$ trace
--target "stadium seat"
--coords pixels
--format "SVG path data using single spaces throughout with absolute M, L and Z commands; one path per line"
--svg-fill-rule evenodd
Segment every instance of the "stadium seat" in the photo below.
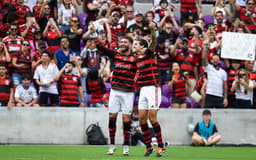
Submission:
M 169 108 L 170 107 L 170 103 L 169 99 L 165 96 L 162 96 L 162 100 L 160 106 L 160 108 Z
M 91 95 L 89 94 L 88 93 L 86 98 L 87 102 L 87 107 L 90 107 Z
M 111 83 L 107 82 L 105 84 L 106 92 L 109 93 L 111 89 Z
M 190 101 L 191 99 L 191 108 L 201 108 L 200 104 L 195 101 L 195 100 L 191 98 Z
M 173 92 L 172 88 L 171 88 L 167 86 L 169 85 L 166 84 L 162 85 L 162 95 L 167 97 L 169 99 L 172 97 L 173 93 Z
M 213 22 L 213 17 L 210 15 L 204 15 L 203 18 L 205 21 L 205 28 L 208 28 L 209 25 L 213 25 L 214 21 Z
M 84 31 L 85 31 L 87 27 L 85 23 L 88 16 L 87 13 L 82 13 L 78 14 L 78 16 L 80 20 L 80 25 L 83 30 Z

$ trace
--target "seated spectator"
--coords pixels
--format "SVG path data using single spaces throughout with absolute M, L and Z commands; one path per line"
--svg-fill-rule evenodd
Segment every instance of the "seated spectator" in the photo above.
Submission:
M 214 145 L 221 140 L 221 136 L 218 133 L 218 131 L 215 123 L 211 121 L 211 112 L 208 110 L 204 110 L 202 116 L 203 114 L 203 120 L 199 122 L 196 124 L 192 138 L 193 145 L 198 146 L 210 146 Z
M 41 87 L 39 87 L 40 100 L 39 102 L 40 106 L 48 106 L 48 99 L 50 99 L 50 106 L 56 106 L 58 103 L 58 92 L 57 85 L 54 79 L 55 75 L 59 72 L 58 68 L 56 64 L 51 62 L 52 55 L 48 52 L 45 49 L 41 54 L 41 64 L 37 66 L 37 67 L 34 73 L 34 77 L 33 77 L 35 80 L 37 85 Z
M 256 18 L 255 13 L 256 15 L 256 8 L 255 10 L 256 5 L 255 4 L 255 0 L 246 0 L 246 8 L 244 8 L 236 3 L 236 0 L 229 0 L 229 3 L 231 6 L 235 11 L 236 12 L 232 14 L 236 14 L 238 12 L 240 20 L 244 22 L 247 27 L 250 31 L 252 33 L 256 33 Z
M 58 22 L 60 29 L 64 32 L 70 29 L 71 28 L 70 23 L 71 25 L 71 19 L 74 14 L 76 16 L 78 11 L 77 6 L 77 4 L 75 3 L 70 3 L 70 0 L 63 0 L 62 4 L 59 6 L 58 17 Z M 74 2 L 73 0 L 72 2 Z
M 80 21 L 79 17 L 75 16 L 74 15 L 71 19 L 71 28 L 65 31 L 64 34 L 67 35 L 68 38 L 70 43 L 70 48 L 79 55 L 80 53 L 80 45 L 82 44 L 80 44 L 83 31 L 83 29 L 81 28 L 79 23 Z
M 26 73 L 29 74 L 31 73 L 31 57 L 29 41 L 28 40 L 24 40 L 22 43 L 22 47 L 21 52 L 18 52 L 13 55 L 12 62 L 13 67 L 12 74 L 12 79 L 15 87 L 21 83 L 22 75 Z
M 204 41 L 203 49 L 203 53 L 202 64 L 204 68 L 205 72 L 207 72 L 208 78 L 206 87 L 206 91 L 205 108 L 222 108 L 227 107 L 228 103 L 227 96 L 227 73 L 221 68 L 220 67 L 220 59 L 219 55 L 214 55 L 211 60 L 211 64 L 210 65 L 207 58 L 207 54 L 209 47 L 209 38 Z
M 63 32 L 61 29 L 60 31 L 55 21 L 53 20 L 55 19 L 50 18 L 46 25 L 45 29 L 44 29 L 42 34 L 43 38 L 45 38 L 48 45 L 48 49 L 51 54 L 54 55 L 54 53 L 60 49 L 61 48 L 60 45 L 60 40 L 62 36 Z
M 6 64 L 2 63 L 0 63 L 0 89 L 1 87 L 0 94 L 0 106 L 7 106 L 11 108 L 13 105 L 14 107 L 14 91 L 13 84 L 11 78 L 7 76 L 6 71 L 7 67 Z
M 231 91 L 234 92 L 235 92 L 236 98 L 237 107 L 236 105 L 235 108 L 246 109 L 252 109 L 253 95 L 253 90 L 254 84 L 252 80 L 249 80 L 249 76 L 248 72 L 244 69 L 240 69 L 235 77 L 235 79 L 232 85 Z
M 189 81 L 188 80 L 188 72 L 181 72 L 179 64 L 176 62 L 172 63 L 172 64 L 170 80 L 168 82 L 168 86 L 171 88 L 173 88 L 172 108 L 186 108 L 186 84 L 190 85 Z
M 20 33 L 22 37 L 26 40 L 31 40 L 35 37 L 34 36 L 36 30 L 40 30 L 40 28 L 36 21 L 31 12 L 27 12 L 27 14 L 26 12 L 24 16 L 25 22 L 25 23 L 19 26 Z
M 36 90 L 31 84 L 31 79 L 29 74 L 23 74 L 22 79 L 22 84 L 21 84 L 16 87 L 14 96 L 15 98 L 16 106 L 21 107 L 37 107 L 39 106 L 37 102 L 38 94 L 37 96 Z
M 69 39 L 65 36 L 64 35 L 61 39 L 61 48 L 57 51 L 55 53 L 55 62 L 56 62 L 59 69 L 59 70 L 63 68 L 64 67 L 66 62 L 68 61 L 72 61 L 72 62 L 74 61 L 76 56 L 78 56 L 78 54 L 77 54 L 71 49 L 70 49 L 69 45 L 70 47 Z
M 61 102 L 61 106 L 66 107 L 76 107 L 80 106 L 81 107 L 85 107 L 84 101 L 85 103 L 83 90 L 79 77 L 73 74 L 72 71 L 74 66 L 73 62 L 67 61 L 64 67 L 57 73 L 55 77 L 55 81 L 61 80 L 60 81 L 61 91 L 60 98 Z M 79 103 L 78 97 L 77 95 L 79 94 L 81 98 L 81 103 Z
M 30 42 L 31 56 L 32 57 L 36 55 L 36 54 L 40 48 L 39 47 L 39 42 L 43 42 L 44 43 L 46 48 L 43 49 L 47 49 L 48 47 L 48 46 L 47 42 L 42 40 L 42 35 L 40 29 L 36 29 L 34 33 L 33 39 L 28 42 Z
M 88 76 L 86 81 L 87 93 L 91 94 L 91 106 L 89 107 L 102 107 L 103 105 L 102 98 L 105 92 L 105 88 L 104 81 L 101 77 L 99 72 L 97 68 L 91 68 L 88 73 Z

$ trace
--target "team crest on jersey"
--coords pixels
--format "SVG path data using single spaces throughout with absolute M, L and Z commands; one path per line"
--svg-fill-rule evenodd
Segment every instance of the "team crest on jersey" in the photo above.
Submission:
M 77 78 L 75 77 L 73 77 L 73 81 L 77 81 Z
M 195 45 L 195 43 L 191 43 L 191 47 L 194 47 Z
M 117 24 L 117 28 L 120 29 L 121 27 L 120 23 L 118 26 Z
M 9 85 L 10 81 L 9 83 L 9 80 L 6 80 L 5 83 L 7 85 Z
M 67 80 L 66 76 L 64 79 L 65 80 Z
M 27 59 L 30 59 L 29 55 L 28 57 L 27 55 Z
M 116 29 L 116 26 L 113 26 L 113 29 Z
M 32 32 L 35 32 L 35 28 L 32 28 Z
M 31 95 L 32 95 L 32 91 L 29 91 L 28 94 Z

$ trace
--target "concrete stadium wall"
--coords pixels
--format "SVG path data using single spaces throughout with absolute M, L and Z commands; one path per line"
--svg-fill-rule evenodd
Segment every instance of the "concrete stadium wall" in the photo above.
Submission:
M 14 108 L 11 110 L 2 107 L 0 110 L 0 143 L 5 144 L 87 144 L 85 132 L 86 128 L 92 123 L 99 122 L 105 135 L 108 136 L 108 113 L 107 109 L 74 108 Z M 256 145 L 256 110 L 212 110 L 212 119 L 217 125 L 218 130 L 222 137 L 220 144 L 252 144 Z M 190 136 L 187 131 L 187 125 L 188 121 L 192 116 L 194 124 L 201 119 L 202 109 L 185 109 L 181 110 L 167 109 L 163 109 L 159 111 L 158 117 L 162 128 L 164 140 L 168 139 L 171 143 L 171 145 L 189 145 L 191 141 Z M 116 140 L 117 144 L 122 144 L 122 131 L 121 116 L 118 117 L 117 134 Z

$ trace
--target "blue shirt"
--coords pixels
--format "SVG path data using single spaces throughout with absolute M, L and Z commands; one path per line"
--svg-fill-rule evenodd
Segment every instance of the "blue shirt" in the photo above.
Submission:
M 55 54 L 57 62 L 58 69 L 61 70 L 65 65 L 67 61 L 69 61 L 72 56 L 77 56 L 79 55 L 72 50 L 70 48 L 69 51 L 68 56 L 65 55 L 62 49 L 59 49 L 59 50 L 55 52 Z

